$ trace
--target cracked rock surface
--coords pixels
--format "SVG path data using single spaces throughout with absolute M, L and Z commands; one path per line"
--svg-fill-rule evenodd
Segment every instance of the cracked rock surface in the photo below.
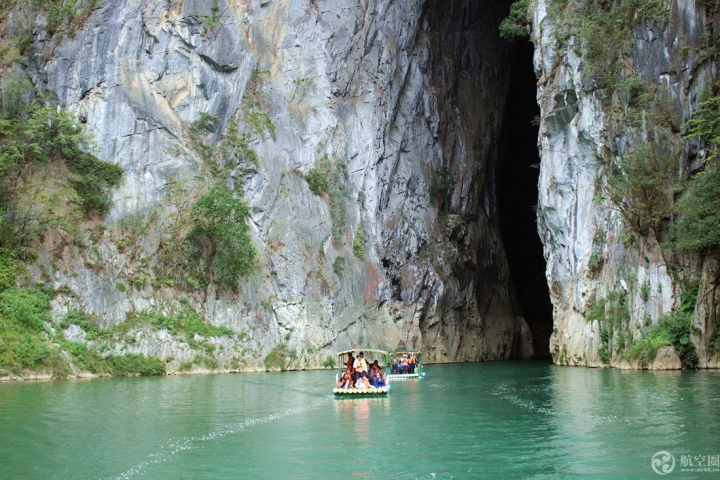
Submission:
M 243 340 L 217 339 L 220 365 L 242 356 L 242 369 L 261 369 L 264 356 L 283 343 L 296 354 L 288 358 L 288 368 L 317 367 L 331 352 L 349 347 L 420 348 L 428 362 L 510 359 L 529 352 L 527 326 L 511 300 L 508 271 L 499 231 L 493 181 L 498 138 L 507 86 L 509 45 L 498 36 L 497 26 L 508 8 L 493 2 L 421 0 L 218 0 L 218 14 L 211 12 L 210 2 L 195 0 L 121 0 L 102 2 L 76 34 L 53 45 L 49 59 L 37 58 L 27 67 L 35 84 L 54 93 L 61 105 L 79 113 L 99 145 L 99 157 L 123 167 L 125 173 L 113 196 L 114 206 L 105 221 L 109 231 L 129 236 L 124 226 L 133 218 L 150 218 L 148 227 L 123 249 L 109 232 L 90 241 L 88 250 L 64 252 L 54 270 L 46 264 L 32 270 L 39 278 L 45 271 L 56 288 L 67 287 L 73 294 L 55 301 L 56 317 L 72 306 L 96 314 L 105 328 L 125 321 L 130 312 L 165 308 L 184 297 L 211 323 L 244 333 Z M 218 118 L 218 126 L 205 140 L 212 144 L 220 143 L 236 113 L 260 161 L 234 170 L 225 181 L 243 183 L 244 199 L 251 208 L 251 234 L 260 258 L 256 271 L 241 281 L 238 293 L 209 290 L 187 294 L 167 284 L 131 282 L 131 278 L 152 274 L 137 259 L 155 257 L 163 247 L 161 206 L 187 207 L 189 199 L 172 198 L 170 184 L 197 179 L 206 161 L 193 149 L 189 128 L 203 113 Z M 323 155 L 345 168 L 343 199 L 347 222 L 340 239 L 333 239 L 330 198 L 310 191 L 305 176 Z M 173 358 L 174 366 L 191 360 L 194 352 L 160 332 L 141 333 L 124 351 Z M 250 97 L 274 124 L 274 135 L 256 131 L 246 121 Z M 366 253 L 364 260 L 352 255 L 357 230 L 362 230 Z M 332 268 L 338 258 L 344 258 L 344 269 Z

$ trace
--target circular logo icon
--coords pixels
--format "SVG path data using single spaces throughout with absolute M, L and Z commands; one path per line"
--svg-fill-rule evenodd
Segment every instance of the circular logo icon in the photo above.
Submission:
M 659 451 L 652 457 L 651 464 L 652 469 L 659 475 L 666 475 L 670 473 L 674 470 L 675 465 L 675 461 L 674 457 L 670 452 L 664 451 Z

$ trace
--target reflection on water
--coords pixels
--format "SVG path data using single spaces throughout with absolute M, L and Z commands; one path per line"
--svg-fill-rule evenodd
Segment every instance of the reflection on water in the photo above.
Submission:
M 333 371 L 121 379 L 0 385 L 0 478 L 323 478 L 334 477 L 381 478 L 573 478 L 580 475 L 602 478 L 628 477 L 655 478 L 649 464 L 653 455 L 662 449 L 679 456 L 720 454 L 716 433 L 720 424 L 720 372 L 628 372 L 611 370 L 556 367 L 538 362 L 429 366 L 424 379 L 393 383 L 390 395 L 358 398 L 332 396 Z
M 492 392 L 514 407 L 531 414 L 542 428 L 541 438 L 550 454 L 547 471 L 571 475 L 583 474 L 606 475 L 618 474 L 628 468 L 648 466 L 653 455 L 659 451 L 672 450 L 679 456 L 684 452 L 705 451 L 703 442 L 693 435 L 705 428 L 718 428 L 719 409 L 712 407 L 712 397 L 720 386 L 720 372 L 637 372 L 617 370 L 549 367 L 545 376 L 534 378 L 516 378 L 499 383 Z M 720 443 L 703 435 L 713 446 L 720 454 Z
M 418 401 L 417 397 L 418 393 L 418 386 L 420 381 L 424 381 L 422 379 L 418 380 L 410 380 L 406 381 L 407 385 L 405 389 L 409 392 L 404 400 L 408 409 L 415 410 L 417 407 Z
M 333 402 L 335 417 L 334 425 L 339 429 L 337 433 L 341 438 L 341 443 L 348 452 L 343 461 L 347 463 L 345 475 L 355 478 L 374 478 L 374 474 L 363 466 L 367 462 L 375 462 L 386 461 L 382 454 L 382 437 L 377 436 L 377 430 L 372 427 L 384 422 L 387 417 L 390 404 L 390 397 L 384 396 L 359 397 L 345 396 L 336 397 Z
M 390 398 L 386 396 L 353 398 L 350 396 L 342 396 L 334 399 L 334 407 L 338 420 L 337 425 L 346 428 L 347 437 L 349 441 L 356 442 L 355 450 L 365 450 L 370 448 L 372 444 L 372 440 L 369 436 L 371 422 L 378 422 L 386 416 L 389 406 Z

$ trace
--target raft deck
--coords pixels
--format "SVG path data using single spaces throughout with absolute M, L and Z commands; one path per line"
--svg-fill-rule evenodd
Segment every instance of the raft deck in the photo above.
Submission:
M 413 374 L 391 374 L 387 375 L 387 379 L 397 380 L 412 379 L 416 379 L 425 375 L 423 374 L 415 373 L 411 373 Z
M 333 388 L 333 393 L 339 395 L 372 395 L 387 394 L 391 386 L 387 385 L 379 388 L 365 388 L 361 389 L 357 388 Z

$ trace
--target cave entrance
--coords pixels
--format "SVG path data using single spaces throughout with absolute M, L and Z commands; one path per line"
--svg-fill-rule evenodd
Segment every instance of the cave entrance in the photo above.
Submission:
M 530 41 L 518 40 L 512 50 L 511 75 L 501 135 L 501 140 L 497 170 L 497 192 L 502 236 L 510 271 L 510 275 L 522 313 L 532 333 L 535 358 L 549 358 L 549 340 L 553 329 L 552 308 L 545 272 L 546 265 L 541 241 L 537 232 L 536 206 L 538 201 L 539 153 L 537 148 L 538 128 L 536 120 L 540 113 L 536 100 L 536 80 L 533 67 L 533 45 Z

